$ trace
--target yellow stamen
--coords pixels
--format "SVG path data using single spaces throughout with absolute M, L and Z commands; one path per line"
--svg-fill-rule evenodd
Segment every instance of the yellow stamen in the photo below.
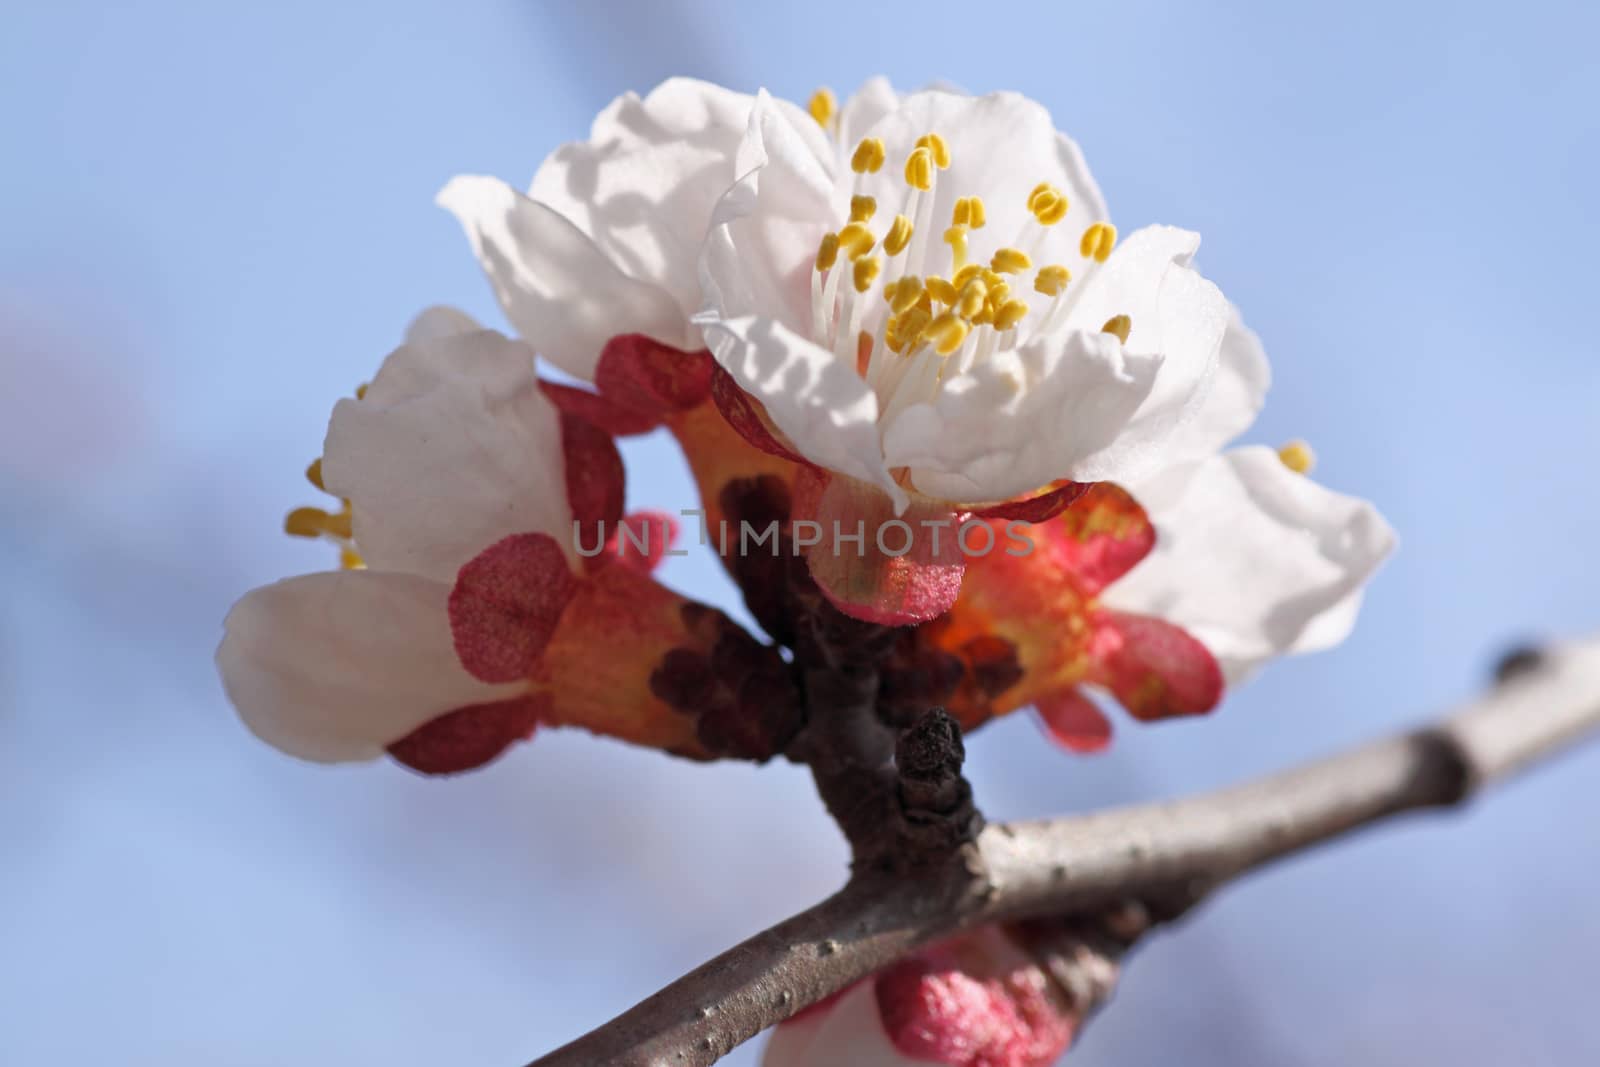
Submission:
M 886 342 L 894 352 L 901 352 L 916 343 L 932 318 L 927 311 L 919 307 L 915 307 L 891 319 L 886 332 Z
M 876 246 L 876 239 L 864 224 L 853 222 L 843 228 L 838 235 L 838 242 L 841 249 L 845 251 L 850 259 L 857 260 L 869 253 Z
M 923 338 L 933 343 L 935 350 L 939 355 L 947 356 L 954 352 L 966 338 L 970 328 L 968 324 L 955 314 L 946 312 L 931 321 L 922 333 Z
M 320 490 L 326 491 L 322 476 L 322 461 L 319 457 L 309 465 L 305 473 L 307 480 L 315 487 Z
M 1019 300 L 1009 300 L 1000 305 L 994 313 L 993 324 L 994 329 L 1001 331 L 1013 328 L 1020 323 L 1030 310 L 1026 302 Z
M 1310 473 L 1315 464 L 1315 455 L 1310 445 L 1302 440 L 1294 440 L 1281 447 L 1278 451 L 1279 460 L 1290 470 L 1302 475 Z
M 1060 222 L 1066 216 L 1069 206 L 1067 198 L 1052 187 L 1048 187 L 1042 190 L 1037 190 L 1029 199 L 1029 208 L 1041 225 L 1052 226 Z
M 871 219 L 875 213 L 877 205 L 875 198 L 864 195 L 856 195 L 851 197 L 850 218 L 851 222 L 865 223 Z
M 851 163 L 852 170 L 856 173 L 875 173 L 880 170 L 886 160 L 886 151 L 883 142 L 876 138 L 864 138 L 858 144 L 852 156 Z
M 975 279 L 983 279 L 987 282 L 986 272 L 982 264 L 972 263 L 961 267 L 952 277 L 951 282 L 956 290 L 962 290 Z
M 1091 225 L 1085 230 L 1080 242 L 1080 254 L 1086 258 L 1092 258 L 1099 262 L 1105 262 L 1113 250 L 1117 236 L 1116 228 L 1110 224 L 1097 222 Z
M 980 229 L 985 225 L 986 217 L 984 204 L 980 197 L 972 196 L 960 198 L 955 203 L 953 213 L 953 224 L 967 226 L 971 229 Z
M 927 147 L 918 147 L 907 159 L 905 170 L 905 179 L 907 184 L 918 190 L 925 191 L 931 188 L 934 163 L 933 153 Z
M 816 271 L 823 272 L 831 269 L 837 261 L 840 245 L 839 234 L 830 232 L 824 235 L 820 243 L 815 262 Z
M 892 256 L 897 255 L 907 246 L 912 235 L 913 229 L 911 221 L 904 214 L 897 214 L 883 240 L 883 246 L 886 253 Z
M 1126 343 L 1131 329 L 1131 318 L 1125 314 L 1119 314 L 1108 320 L 1102 327 L 1102 332 L 1117 336 L 1120 342 Z
M 1001 273 L 1017 274 L 1028 269 L 1031 265 L 1031 259 L 1027 254 L 1015 248 L 1005 247 L 996 251 L 991 260 L 991 266 L 994 271 Z
M 1070 271 L 1063 265 L 1049 265 L 1040 269 L 1036 277 L 1034 287 L 1037 292 L 1049 296 L 1056 296 L 1066 287 L 1071 277 Z
M 940 170 L 947 169 L 951 163 L 951 156 L 947 144 L 938 134 L 930 132 L 919 138 L 916 143 L 916 148 L 927 148 L 931 150 L 933 160 Z
M 924 283 L 926 293 L 934 299 L 948 306 L 953 306 L 959 298 L 959 292 L 955 285 L 940 276 L 929 276 Z
M 369 387 L 365 382 L 356 388 L 355 395 L 357 399 L 364 399 Z
M 957 310 L 962 317 L 969 320 L 980 314 L 984 307 L 987 297 L 987 288 L 981 280 L 975 278 L 961 289 Z
M 287 534 L 298 537 L 315 538 L 319 537 L 325 532 L 327 520 L 332 517 L 322 509 L 314 507 L 300 507 L 291 511 L 285 518 L 284 529 Z
M 855 288 L 859 293 L 866 293 L 877 279 L 882 266 L 882 259 L 877 256 L 869 256 L 855 260 L 853 268 L 853 280 Z
M 837 99 L 832 90 L 826 87 L 820 87 L 809 98 L 807 109 L 810 114 L 823 128 L 827 128 L 837 109 Z
M 340 563 L 341 568 L 346 570 L 365 569 L 366 566 L 362 557 L 355 550 L 348 548 L 341 548 Z
M 906 276 L 885 287 L 885 297 L 889 301 L 893 313 L 898 315 L 908 311 L 916 305 L 922 295 L 923 291 L 920 280 L 914 276 Z
M 944 234 L 944 240 L 952 247 L 953 268 L 958 271 L 966 265 L 967 253 L 967 238 L 968 228 L 963 225 L 955 225 L 948 228 Z
M 1032 189 L 1027 200 L 1027 207 L 1030 212 L 1034 212 L 1036 203 L 1040 197 L 1046 194 L 1059 195 L 1057 188 L 1047 182 L 1041 182 Z

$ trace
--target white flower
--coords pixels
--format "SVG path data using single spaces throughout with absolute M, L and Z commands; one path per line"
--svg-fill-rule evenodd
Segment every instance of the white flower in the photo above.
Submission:
M 912 493 L 970 505 L 1006 500 L 1061 480 L 1129 479 L 1187 455 L 1176 450 L 1210 386 L 1228 313 L 1222 295 L 1188 266 L 1199 238 L 1164 226 L 1141 230 L 1118 246 L 1102 200 L 1075 144 L 1056 131 L 1043 107 L 1016 94 L 971 97 L 933 90 L 896 97 L 883 83 L 871 83 L 825 136 L 794 121 L 793 110 L 762 94 L 753 106 L 735 166 L 741 177 L 716 206 L 700 274 L 707 307 L 697 318 L 715 355 L 807 460 L 880 488 L 903 510 Z
M 331 419 L 320 475 L 329 491 L 351 500 L 355 540 L 367 568 L 296 576 L 247 593 L 229 613 L 217 659 L 226 690 L 246 724 L 264 740 L 292 754 L 317 761 L 369 760 L 429 721 L 458 709 L 515 702 L 528 693 L 527 683 L 493 684 L 475 677 L 461 664 L 452 634 L 449 601 L 459 568 L 483 550 L 511 534 L 541 533 L 570 550 L 572 526 L 563 473 L 559 415 L 540 391 L 531 349 L 495 333 L 476 329 L 460 314 L 436 310 L 419 318 L 405 344 L 388 357 L 361 399 L 340 400 Z M 534 728 L 531 708 L 509 711 L 525 734 Z
M 1247 428 L 1261 406 L 1271 377 L 1260 342 L 1232 312 L 1214 390 L 1183 434 L 1186 439 L 1177 452 L 1191 457 L 1126 484 L 1148 514 L 1157 534 L 1154 551 L 1103 595 L 1106 607 L 1160 617 L 1183 628 L 1210 649 L 1231 685 L 1239 682 L 1272 657 L 1324 650 L 1343 641 L 1355 623 L 1365 585 L 1396 545 L 1395 534 L 1371 503 L 1326 489 L 1308 476 L 1309 451 L 1301 444 L 1278 451 L 1260 445 L 1217 451 Z
M 619 97 L 595 119 L 589 141 L 564 144 L 540 166 L 526 195 L 491 177 L 461 176 L 439 193 L 439 202 L 460 219 L 512 325 L 546 359 L 579 378 L 593 381 L 596 362 L 609 339 L 635 332 L 680 349 L 700 348 L 699 333 L 688 320 L 702 306 L 696 267 L 714 205 L 736 177 L 733 164 L 754 98 L 707 83 L 681 78 L 666 81 L 642 99 L 631 92 Z M 812 122 L 799 108 L 779 107 L 798 122 Z

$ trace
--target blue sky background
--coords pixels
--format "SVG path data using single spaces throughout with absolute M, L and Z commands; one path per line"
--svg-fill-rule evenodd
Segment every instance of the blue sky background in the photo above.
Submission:
M 416 309 L 441 300 L 500 321 L 457 228 L 430 200 L 452 173 L 479 170 L 522 181 L 615 94 L 679 72 L 802 98 L 820 83 L 846 91 L 870 74 L 1029 92 L 1082 144 L 1122 228 L 1167 221 L 1203 232 L 1202 263 L 1266 340 L 1277 381 L 1254 440 L 1311 439 L 1326 483 L 1379 501 L 1404 544 L 1374 585 L 1358 635 L 1336 652 L 1276 666 L 1206 722 L 1125 730 L 1111 756 L 1075 761 L 1047 747 L 1021 715 L 977 735 L 972 770 L 981 803 L 998 817 L 1072 810 L 1220 784 L 1412 722 L 1476 690 L 1498 651 L 1517 638 L 1596 628 L 1600 377 L 1593 332 L 1600 126 L 1596 7 L 1574 3 L 1351 3 L 755 4 L 728 2 L 96 4 L 60 0 L 9 11 L 0 49 L 0 734 L 0 1059 L 14 1063 L 513 1065 L 594 1025 L 691 965 L 837 885 L 844 851 L 795 768 L 696 767 L 582 736 L 550 732 L 478 776 L 427 782 L 387 765 L 331 769 L 298 764 L 249 739 L 224 703 L 209 660 L 226 606 L 247 587 L 330 563 L 324 550 L 279 535 L 334 399 L 367 377 Z M 1600 749 L 1574 756 L 1464 814 L 1393 826 L 1300 859 L 1237 887 L 1143 950 L 1073 1062 L 1251 1065 L 1580 1063 L 1600 1060 L 1592 971 L 1600 948 Z M 685 507 L 693 498 L 678 457 L 658 439 L 629 447 L 634 504 Z M 731 593 L 708 558 L 672 561 L 667 579 L 725 605 Z

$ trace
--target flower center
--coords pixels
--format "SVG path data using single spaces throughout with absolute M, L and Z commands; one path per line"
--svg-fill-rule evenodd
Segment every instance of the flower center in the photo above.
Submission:
M 893 215 L 861 190 L 867 175 L 878 173 L 888 161 L 885 145 L 879 138 L 863 138 L 849 156 L 855 176 L 845 223 L 822 237 L 811 274 L 812 339 L 852 365 L 878 395 L 881 424 L 885 425 L 909 405 L 934 399 L 944 381 L 982 365 L 998 352 L 1010 351 L 1064 328 L 1070 309 L 1071 271 L 1063 264 L 1033 265 L 1047 231 L 1067 217 L 1067 195 L 1050 183 L 1040 183 L 1027 195 L 1027 219 L 1012 241 L 998 246 L 986 260 L 974 257 L 975 234 L 986 226 L 986 208 L 980 195 L 957 197 L 947 226 L 933 217 L 941 172 L 951 167 L 950 147 L 938 133 L 920 136 L 904 163 L 904 193 Z M 1085 229 L 1078 244 L 1082 256 L 1093 264 L 1106 262 L 1116 241 L 1116 229 L 1098 221 Z M 1125 343 L 1133 324 L 1128 315 L 1115 315 L 1100 328 Z M 813 96 L 809 110 L 826 129 L 832 116 L 832 100 Z

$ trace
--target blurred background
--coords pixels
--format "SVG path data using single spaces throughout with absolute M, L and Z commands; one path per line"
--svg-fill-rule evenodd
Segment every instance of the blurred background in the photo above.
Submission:
M 613 96 L 682 73 L 798 98 L 885 72 L 902 89 L 937 79 L 1034 95 L 1082 145 L 1122 227 L 1169 221 L 1204 233 L 1203 265 L 1266 340 L 1276 383 L 1254 441 L 1312 440 L 1323 482 L 1376 500 L 1403 537 L 1352 639 L 1336 652 L 1276 665 L 1207 721 L 1122 731 L 1109 756 L 1067 758 L 1018 715 L 976 735 L 971 768 L 982 805 L 999 818 L 1076 810 L 1222 784 L 1403 726 L 1478 691 L 1498 653 L 1517 640 L 1600 627 L 1593 552 L 1600 535 L 1600 367 L 1592 337 L 1600 132 L 1597 8 L 1575 2 L 962 4 L 696 0 L 111 5 L 63 0 L 8 8 L 0 60 L 0 882 L 0 1059 L 7 1063 L 513 1065 L 579 1034 L 711 954 L 835 888 L 845 853 L 801 770 L 690 765 L 579 734 L 545 733 L 481 774 L 426 781 L 389 764 L 333 768 L 299 764 L 249 738 L 223 699 L 210 659 L 227 605 L 250 586 L 332 564 L 331 550 L 280 534 L 285 510 L 314 499 L 300 472 L 318 452 L 331 402 L 368 377 L 417 309 L 445 301 L 502 322 L 457 226 L 430 198 L 457 171 L 523 180 Z M 1236 887 L 1139 952 L 1119 995 L 1070 1060 L 1083 1065 L 1568 1064 L 1600 1062 L 1593 975 L 1600 944 L 1600 748 L 1510 786 L 1471 812 L 1388 827 L 1293 861 Z M 666 440 L 630 446 L 632 504 L 685 507 L 693 491 Z M 666 580 L 739 612 L 709 556 L 670 561 Z

